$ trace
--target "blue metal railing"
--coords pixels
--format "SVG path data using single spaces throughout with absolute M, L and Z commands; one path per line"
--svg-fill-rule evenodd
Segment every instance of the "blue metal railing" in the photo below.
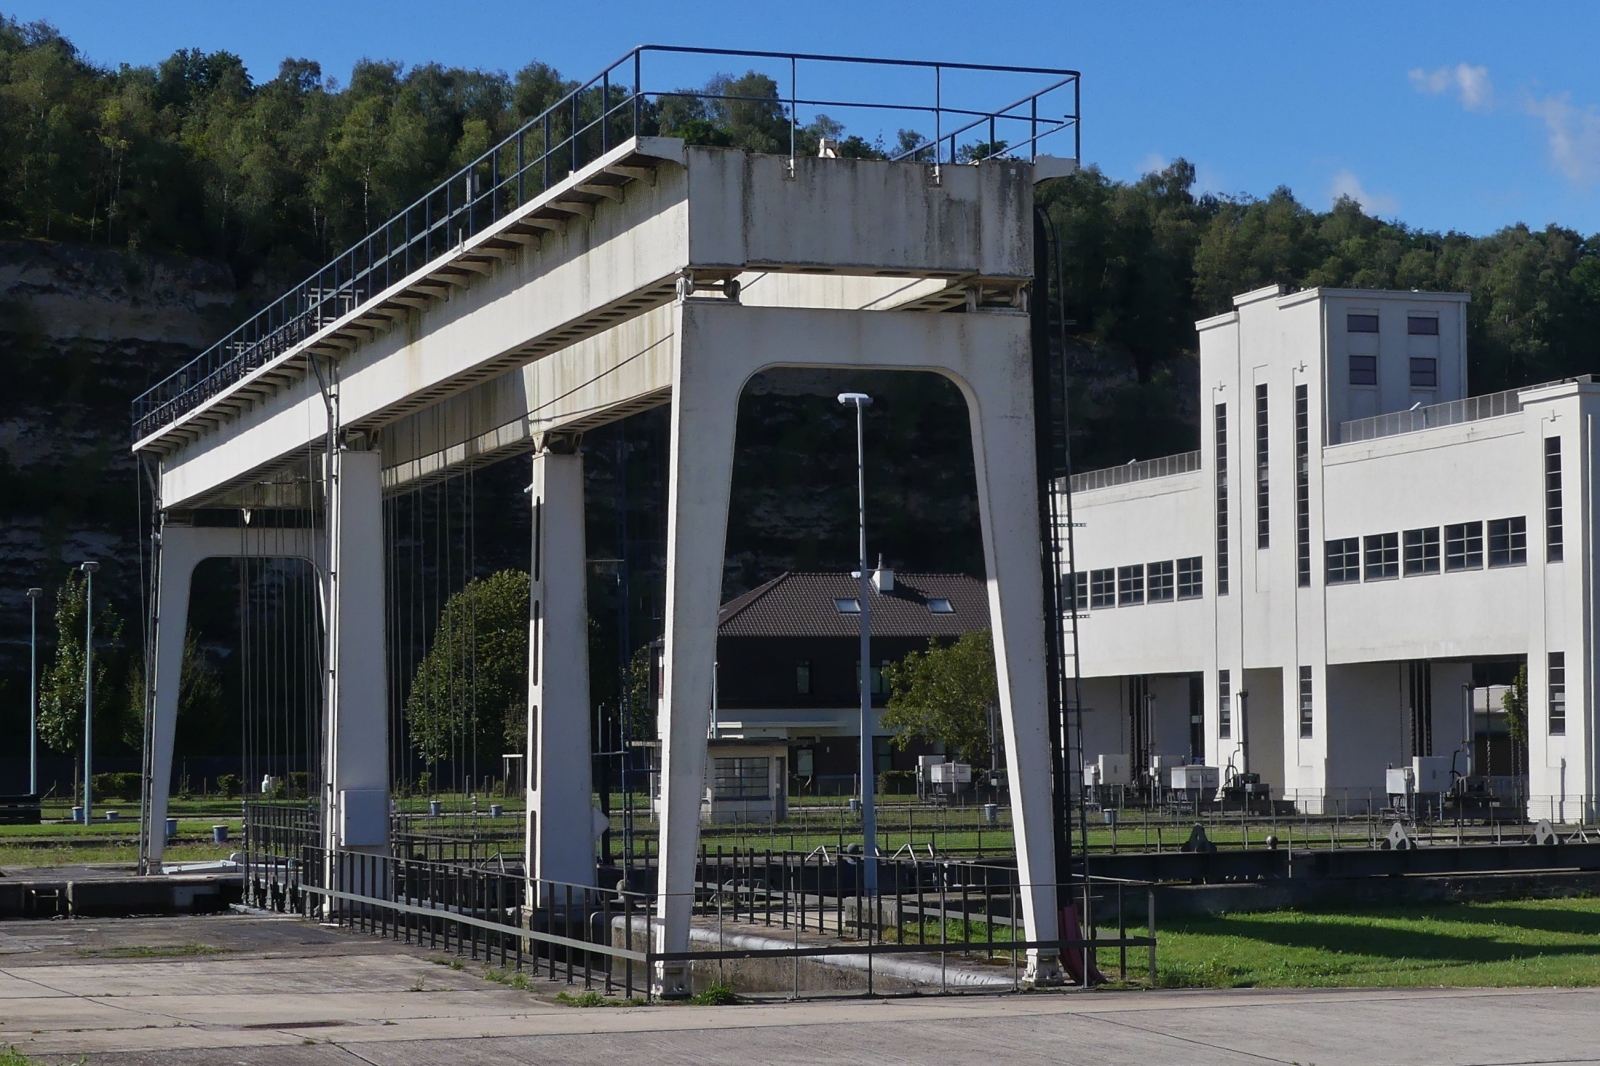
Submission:
M 909 113 L 933 120 L 935 133 L 891 158 L 954 163 L 965 154 L 1033 158 L 1044 137 L 1072 129 L 1074 157 L 1079 153 L 1079 75 L 1076 71 L 768 52 L 641 46 L 610 65 L 363 239 L 132 403 L 134 440 L 144 438 L 226 390 L 373 297 L 489 227 L 630 138 L 660 132 L 659 102 L 675 98 L 724 103 L 777 104 L 787 112 L 792 156 L 802 130 L 798 109 L 831 107 Z M 783 99 L 646 87 L 646 57 L 663 55 L 719 57 L 788 62 L 790 91 Z M 796 93 L 801 65 L 838 64 L 928 71 L 933 75 L 932 102 L 852 101 L 804 98 Z M 944 103 L 946 75 L 955 71 L 1047 79 L 1045 84 L 1001 107 Z

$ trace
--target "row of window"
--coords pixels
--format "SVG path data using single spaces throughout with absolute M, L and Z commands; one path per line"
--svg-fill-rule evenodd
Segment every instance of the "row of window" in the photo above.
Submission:
M 1407 319 L 1407 332 L 1411 335 L 1439 336 L 1439 318 L 1435 315 L 1409 313 Z M 1370 312 L 1359 313 L 1354 312 L 1347 314 L 1347 333 L 1379 333 L 1379 314 Z
M 1076 572 L 1069 605 L 1075 609 L 1094 609 L 1200 598 L 1203 594 L 1203 559 L 1198 556 L 1188 558 Z
M 1409 357 L 1410 387 L 1420 389 L 1434 389 L 1438 387 L 1438 359 L 1433 357 Z M 1378 385 L 1377 356 L 1365 355 L 1349 355 L 1348 382 L 1354 386 L 1373 386 Z
M 1365 536 L 1333 539 L 1326 541 L 1326 581 L 1328 585 L 1440 573 L 1441 569 L 1441 531 L 1439 526 Z M 1443 526 L 1442 569 L 1448 572 L 1482 569 L 1484 564 L 1484 523 L 1480 521 Z M 1488 565 L 1493 568 L 1526 564 L 1526 520 L 1523 516 L 1488 521 Z

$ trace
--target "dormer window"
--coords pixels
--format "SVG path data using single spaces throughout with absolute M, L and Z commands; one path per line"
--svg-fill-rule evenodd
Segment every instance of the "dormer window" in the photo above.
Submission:
M 928 610 L 933 614 L 953 614 L 954 610 L 950 600 L 943 598 L 932 598 L 927 601 Z
M 859 600 L 854 598 L 835 598 L 833 602 L 837 612 L 840 614 L 861 614 L 861 606 Z

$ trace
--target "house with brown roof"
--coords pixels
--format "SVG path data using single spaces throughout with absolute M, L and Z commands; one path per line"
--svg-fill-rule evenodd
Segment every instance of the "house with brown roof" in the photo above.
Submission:
M 859 579 L 846 573 L 785 573 L 721 606 L 719 616 L 714 737 L 788 743 L 789 764 L 802 790 L 815 793 L 852 792 L 859 763 Z M 874 711 L 879 714 L 890 698 L 881 668 L 927 646 L 931 637 L 947 643 L 970 631 L 990 627 L 986 583 L 963 574 L 899 574 L 881 567 L 874 573 L 868 605 L 872 638 L 871 679 Z M 935 748 L 915 744 L 903 752 L 890 748 L 891 731 L 877 725 L 873 738 L 878 772 L 914 769 L 918 754 L 936 754 Z

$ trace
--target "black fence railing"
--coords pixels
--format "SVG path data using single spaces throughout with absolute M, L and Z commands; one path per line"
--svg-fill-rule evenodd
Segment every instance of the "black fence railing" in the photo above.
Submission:
M 1033 158 L 1044 138 L 1071 130 L 1074 156 L 1078 154 L 1079 75 L 1075 71 L 783 53 L 644 46 L 631 51 L 494 146 L 133 402 L 133 438 L 139 441 L 226 390 L 372 298 L 510 214 L 635 136 L 673 133 L 669 115 L 663 130 L 663 105 L 678 101 L 700 108 L 780 110 L 787 125 L 792 156 L 802 129 L 799 110 L 824 108 L 918 116 L 934 125 L 934 133 L 895 147 L 891 157 L 936 162 L 1002 156 Z M 787 93 L 775 98 L 708 89 L 684 90 L 664 80 L 683 76 L 683 60 L 694 57 L 787 67 Z M 913 99 L 848 99 L 799 92 L 801 70 L 842 67 L 869 72 L 926 73 L 929 84 Z M 956 88 L 951 79 L 968 80 L 985 75 L 1006 86 L 1025 79 L 1019 95 L 996 105 L 972 101 L 970 87 Z

